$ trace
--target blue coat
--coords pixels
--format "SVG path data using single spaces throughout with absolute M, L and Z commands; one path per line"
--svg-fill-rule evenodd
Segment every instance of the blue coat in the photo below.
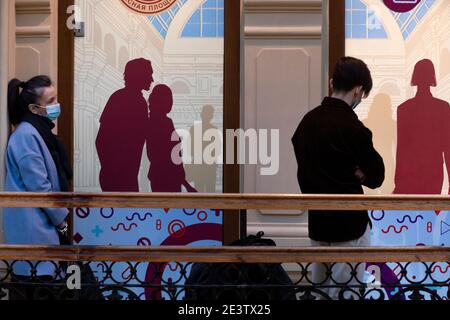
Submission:
M 48 148 L 37 130 L 27 122 L 22 122 L 10 137 L 6 154 L 6 172 L 5 191 L 10 192 L 60 192 L 60 187 L 57 170 Z M 68 210 L 64 208 L 5 208 L 3 218 L 5 236 L 7 244 L 22 245 L 59 245 L 58 234 L 55 227 L 63 222 L 68 214 Z M 55 263 L 39 263 L 37 267 L 37 275 L 53 275 L 55 268 Z M 15 263 L 14 272 L 19 275 L 30 275 L 30 269 L 27 263 Z

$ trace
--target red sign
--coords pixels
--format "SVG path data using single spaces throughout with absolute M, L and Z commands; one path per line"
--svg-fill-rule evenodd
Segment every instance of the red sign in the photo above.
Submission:
M 177 0 L 121 0 L 121 2 L 131 10 L 137 13 L 145 15 L 154 15 L 159 14 L 171 8 L 175 4 Z
M 390 10 L 401 13 L 407 12 L 412 10 L 423 0 L 383 0 L 384 3 Z

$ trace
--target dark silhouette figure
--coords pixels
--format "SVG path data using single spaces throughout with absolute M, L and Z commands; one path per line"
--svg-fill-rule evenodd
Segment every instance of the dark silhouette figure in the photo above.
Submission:
M 415 97 L 407 101 L 398 107 L 397 115 L 398 139 L 394 194 L 441 194 L 444 180 L 444 158 L 448 172 L 450 172 L 450 106 L 447 102 L 433 97 L 430 88 L 437 85 L 434 65 L 430 60 L 426 59 L 420 61 L 416 64 L 412 78 L 412 86 L 417 86 L 417 93 Z
M 154 88 L 149 98 L 150 113 L 149 122 L 147 128 L 147 154 L 151 163 L 148 176 L 151 184 L 152 192 L 181 192 L 184 185 L 189 192 L 196 192 L 186 181 L 185 176 L 185 172 L 182 161 L 181 140 L 176 131 L 172 119 L 167 115 L 171 112 L 173 105 L 173 97 L 171 89 L 165 85 L 159 85 Z
M 96 141 L 96 146 L 101 165 L 100 178 L 101 190 L 108 192 L 139 192 L 138 175 L 145 141 L 148 122 L 148 105 L 142 94 L 142 90 L 149 91 L 153 80 L 153 69 L 150 61 L 142 58 L 130 61 L 126 64 L 124 75 L 125 87 L 119 90 L 112 95 L 106 105 L 100 119 L 100 127 Z

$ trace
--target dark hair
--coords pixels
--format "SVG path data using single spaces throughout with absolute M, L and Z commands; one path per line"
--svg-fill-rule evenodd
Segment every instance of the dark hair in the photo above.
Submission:
M 373 87 L 373 83 L 371 73 L 366 64 L 361 60 L 356 58 L 350 57 L 342 57 L 338 62 L 335 67 L 333 75 L 333 83 L 334 91 L 343 92 L 348 92 L 357 87 L 361 86 L 365 96 L 367 97 L 370 93 Z
M 10 124 L 16 125 L 20 123 L 23 117 L 29 110 L 29 104 L 36 104 L 41 96 L 44 88 L 52 86 L 52 80 L 47 76 L 43 75 L 39 75 L 25 82 L 15 79 L 11 80 L 8 85 L 8 109 Z

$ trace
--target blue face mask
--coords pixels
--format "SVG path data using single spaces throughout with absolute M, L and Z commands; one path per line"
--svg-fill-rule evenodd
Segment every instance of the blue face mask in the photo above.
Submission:
M 361 104 L 363 96 L 359 97 L 358 98 L 359 93 L 356 93 L 357 97 L 356 95 L 355 100 L 351 105 L 351 108 L 354 110 L 355 109 Z M 362 87 L 360 88 L 361 90 L 362 92 Z
M 55 121 L 60 116 L 61 112 L 61 107 L 59 103 L 55 103 L 57 104 L 50 105 L 46 107 L 45 106 L 46 112 L 46 117 L 52 121 Z
M 358 99 L 360 100 L 356 100 L 351 106 L 353 110 L 357 108 L 357 107 L 362 101 L 362 99 Z

